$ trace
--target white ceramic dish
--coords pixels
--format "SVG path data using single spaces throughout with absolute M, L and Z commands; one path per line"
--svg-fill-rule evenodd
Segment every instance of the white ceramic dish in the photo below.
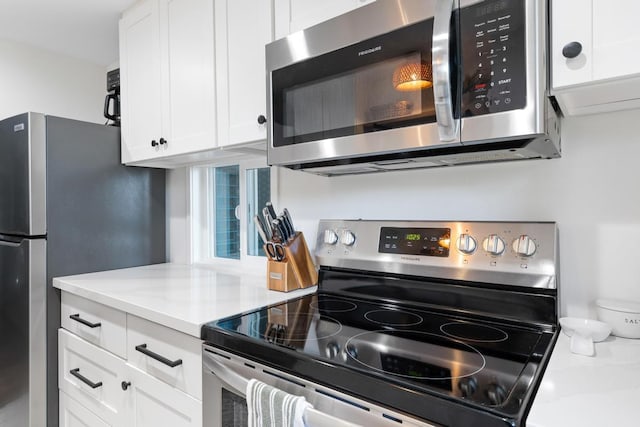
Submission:
M 611 333 L 611 328 L 607 323 L 590 319 L 568 317 L 560 318 L 560 323 L 563 332 L 571 338 L 571 351 L 574 353 L 589 356 L 593 356 L 595 353 L 594 342 L 604 341 Z
M 613 334 L 620 337 L 629 338 L 640 338 L 640 302 L 626 301 L 607 299 L 597 299 L 596 306 L 598 319 L 611 325 Z

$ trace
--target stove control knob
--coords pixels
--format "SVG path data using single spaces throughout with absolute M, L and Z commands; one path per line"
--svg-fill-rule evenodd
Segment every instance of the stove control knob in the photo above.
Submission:
M 530 236 L 526 235 L 521 235 L 519 238 L 513 241 L 512 246 L 514 251 L 517 255 L 525 257 L 529 257 L 533 255 L 536 251 L 537 247 L 535 242 Z
M 459 380 L 458 385 L 462 393 L 463 397 L 468 397 L 472 396 L 477 388 L 477 380 L 473 377 L 467 377 Z
M 491 234 L 484 239 L 483 244 L 483 249 L 490 254 L 495 255 L 500 255 L 504 252 L 505 248 L 505 241 L 496 234 Z
M 335 245 L 338 241 L 338 236 L 336 232 L 330 229 L 326 229 L 324 232 L 324 243 L 330 245 Z
M 467 234 L 461 234 L 458 239 L 456 245 L 458 251 L 464 254 L 473 254 L 477 247 L 477 243 L 475 239 L 471 235 Z
M 333 359 L 337 357 L 340 353 L 340 348 L 339 344 L 334 341 L 330 341 L 326 346 L 325 352 L 327 357 L 330 359 Z
M 341 243 L 346 246 L 351 246 L 355 244 L 356 238 L 355 234 L 352 231 L 348 230 L 343 230 L 340 237 L 340 243 Z
M 500 384 L 490 383 L 486 388 L 485 393 L 489 401 L 493 405 L 500 405 L 505 401 L 507 397 L 507 393 L 505 389 Z

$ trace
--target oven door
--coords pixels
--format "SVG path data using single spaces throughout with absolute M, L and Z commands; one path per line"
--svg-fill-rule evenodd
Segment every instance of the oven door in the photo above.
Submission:
M 457 0 L 398 0 L 393 2 L 379 1 L 267 45 L 267 63 L 270 124 L 268 128 L 268 164 L 283 165 L 327 161 L 444 146 L 461 145 L 459 131 L 456 59 L 457 27 Z
M 396 426 L 400 423 L 405 427 L 433 427 L 432 425 L 416 420 L 337 391 L 262 365 L 217 348 L 204 344 L 203 349 L 203 419 L 204 427 L 243 427 L 248 425 L 248 413 L 245 393 L 247 382 L 253 378 L 293 395 L 302 396 L 313 405 L 313 409 L 306 409 L 304 417 L 305 425 L 309 427 L 319 427 Z
M 248 361 L 240 363 L 218 350 L 206 349 L 203 352 L 204 427 L 243 427 L 248 425 L 248 412 L 245 389 L 250 378 L 255 378 L 272 386 L 294 395 L 306 395 L 300 383 L 288 381 L 286 375 L 272 371 L 269 377 L 260 369 Z M 314 409 L 307 409 L 304 415 L 305 425 L 309 427 L 357 427 L 357 425 Z

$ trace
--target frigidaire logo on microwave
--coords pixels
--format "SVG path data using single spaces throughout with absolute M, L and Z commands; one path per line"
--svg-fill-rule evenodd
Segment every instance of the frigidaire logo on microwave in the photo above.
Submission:
M 358 52 L 358 56 L 362 56 L 370 54 L 382 50 L 382 48 L 380 45 L 372 48 L 371 48 Z

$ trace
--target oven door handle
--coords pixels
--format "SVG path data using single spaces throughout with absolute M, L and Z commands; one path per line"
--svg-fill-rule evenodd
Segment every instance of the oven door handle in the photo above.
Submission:
M 459 121 L 455 119 L 452 93 L 451 89 L 450 56 L 450 24 L 455 0 L 438 0 L 434 20 L 432 47 L 433 88 L 436 118 L 440 140 L 443 142 L 459 141 L 460 137 Z
M 206 351 L 203 354 L 203 364 L 206 370 L 210 372 L 233 389 L 242 396 L 245 397 L 248 380 L 216 360 L 214 355 Z M 343 420 L 312 408 L 306 408 L 303 416 L 306 427 L 358 427 L 358 425 Z

